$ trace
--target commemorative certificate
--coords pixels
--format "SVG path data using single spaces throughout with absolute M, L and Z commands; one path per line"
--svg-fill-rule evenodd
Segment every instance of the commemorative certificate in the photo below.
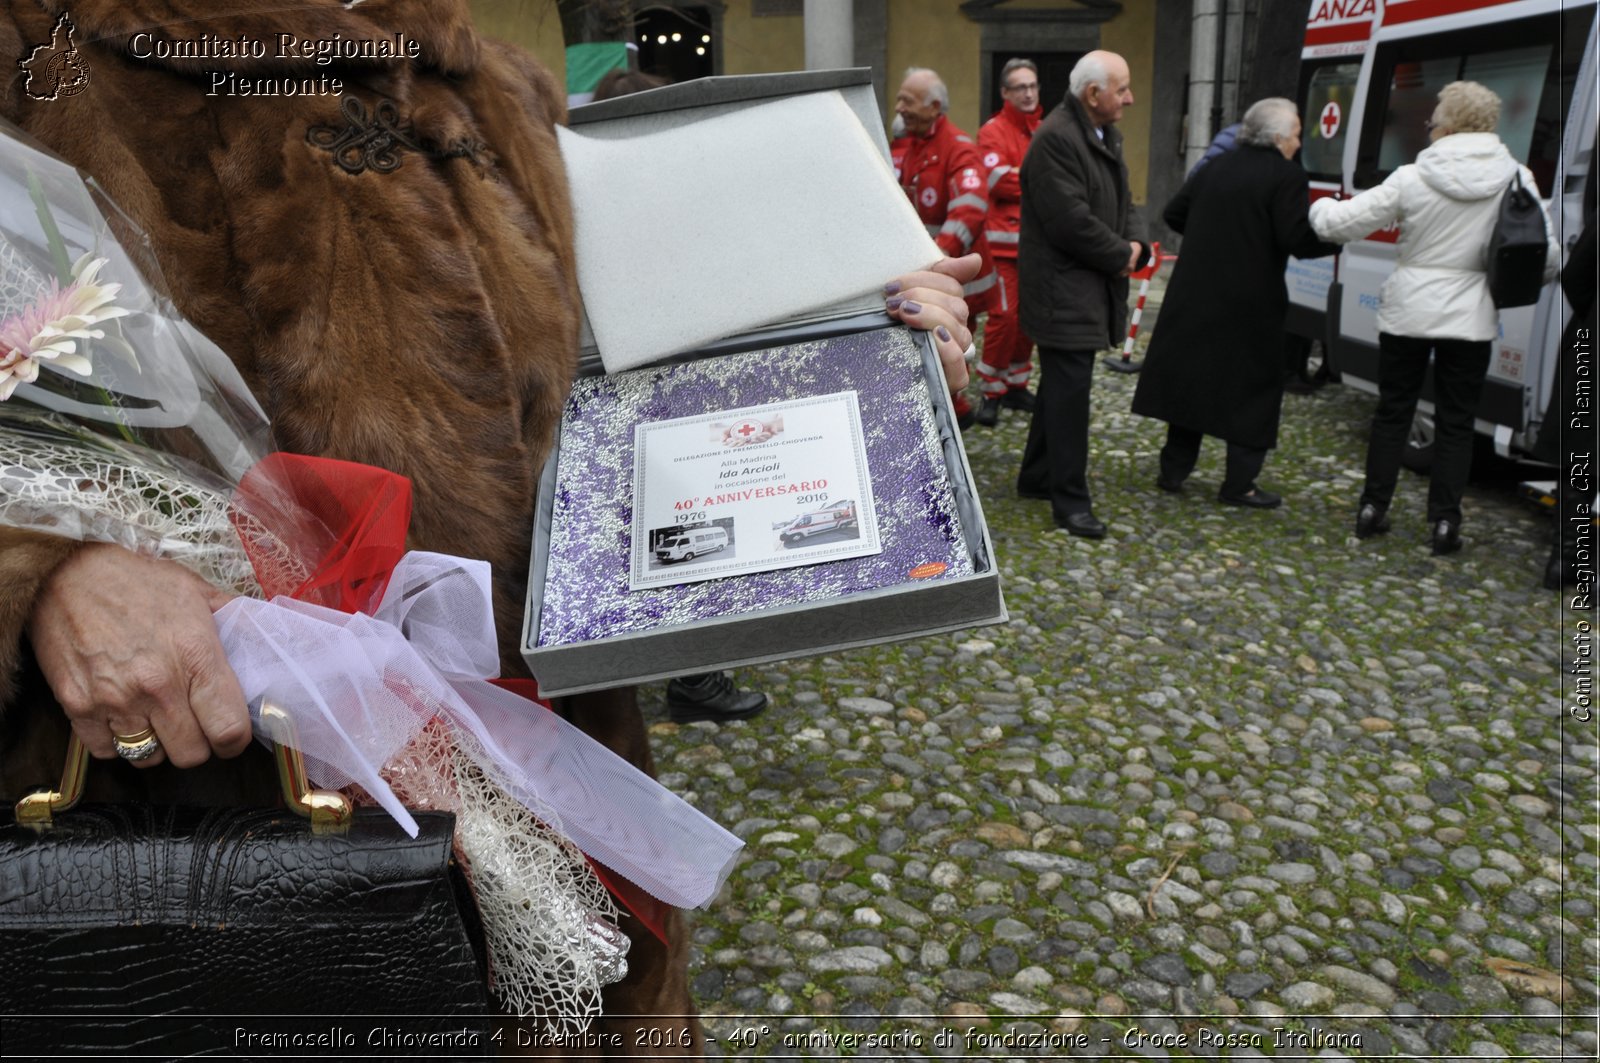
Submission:
M 881 553 L 857 393 L 848 391 L 636 425 L 629 589 L 635 591 Z

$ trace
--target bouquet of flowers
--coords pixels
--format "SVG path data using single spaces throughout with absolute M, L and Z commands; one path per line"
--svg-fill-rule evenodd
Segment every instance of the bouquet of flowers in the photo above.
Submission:
M 577 1032 L 599 1011 L 599 989 L 626 974 L 626 942 L 595 861 L 666 903 L 692 908 L 714 897 L 740 846 L 737 839 L 556 715 L 489 682 L 499 671 L 486 564 L 439 554 L 404 554 L 410 483 L 381 470 L 271 452 L 268 420 L 227 357 L 160 296 L 160 275 L 146 238 L 93 184 L 11 127 L 0 127 L 0 524 L 83 541 L 107 542 L 183 565 L 239 596 L 215 615 L 223 646 L 252 706 L 269 699 L 294 713 L 309 776 L 319 787 L 358 788 L 415 834 L 407 804 L 456 812 L 458 853 L 468 868 L 484 919 L 497 993 L 513 1010 Z

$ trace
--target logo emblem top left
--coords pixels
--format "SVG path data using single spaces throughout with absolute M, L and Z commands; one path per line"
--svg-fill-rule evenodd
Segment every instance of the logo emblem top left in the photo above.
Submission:
M 74 26 L 69 15 L 64 13 L 55 25 L 50 42 L 34 47 L 28 57 L 19 61 L 19 66 L 26 75 L 24 90 L 28 97 L 41 101 L 52 101 L 79 94 L 89 83 L 89 70 L 86 62 L 73 41 Z

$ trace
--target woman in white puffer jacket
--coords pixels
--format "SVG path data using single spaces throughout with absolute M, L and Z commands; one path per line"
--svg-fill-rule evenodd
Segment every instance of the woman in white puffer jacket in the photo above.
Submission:
M 1381 185 L 1343 202 L 1324 198 L 1311 205 L 1310 222 L 1320 238 L 1347 243 L 1398 221 L 1397 266 L 1382 287 L 1377 318 L 1380 344 L 1379 399 L 1371 428 L 1356 533 L 1363 539 L 1389 530 L 1387 512 L 1398 478 L 1401 457 L 1432 353 L 1434 360 L 1435 445 L 1427 510 L 1434 555 L 1453 553 L 1460 548 L 1461 500 L 1471 465 L 1473 422 L 1499 324 L 1486 279 L 1487 245 L 1498 216 L 1501 199 L 1515 174 L 1536 194 L 1533 175 L 1516 161 L 1495 133 L 1500 109 L 1499 96 L 1479 83 L 1461 81 L 1443 87 L 1430 123 L 1432 142 L 1411 165 L 1401 166 Z M 1545 281 L 1552 279 L 1560 265 L 1560 249 L 1547 223 L 1548 248 Z

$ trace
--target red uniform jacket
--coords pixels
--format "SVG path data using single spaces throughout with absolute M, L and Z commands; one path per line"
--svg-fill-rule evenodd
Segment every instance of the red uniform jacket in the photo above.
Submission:
M 983 236 L 988 205 L 985 176 L 973 141 L 941 114 L 926 137 L 904 137 L 894 140 L 891 150 L 897 177 L 934 241 L 948 255 L 957 257 L 976 251 L 984 257 L 980 275 L 964 287 L 970 310 L 975 314 L 987 310 L 989 295 L 996 282 L 988 242 Z
M 1037 108 L 1032 112 L 1023 112 L 1007 101 L 1001 110 L 981 127 L 978 138 L 978 148 L 982 166 L 985 170 L 989 204 L 985 233 L 993 257 L 1012 259 L 1016 258 L 1020 228 L 1021 198 L 1020 167 L 1044 109 Z

